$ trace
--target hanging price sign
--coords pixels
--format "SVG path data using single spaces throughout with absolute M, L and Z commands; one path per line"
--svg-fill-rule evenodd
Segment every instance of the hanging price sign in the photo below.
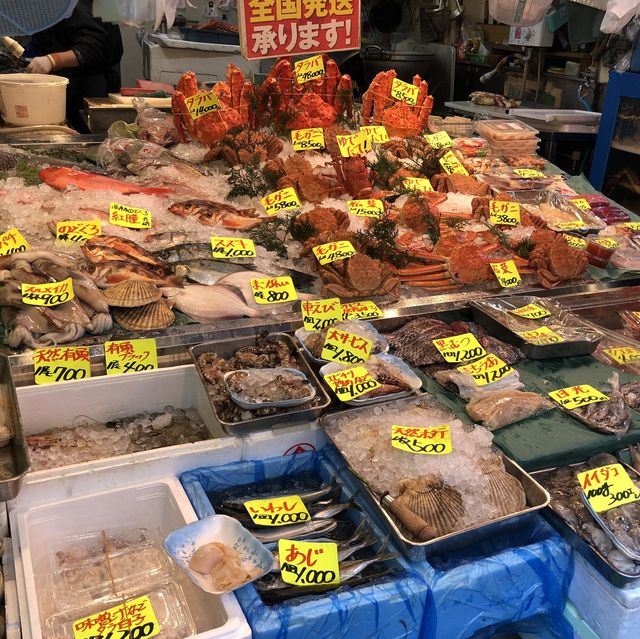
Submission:
M 278 550 L 282 581 L 297 586 L 324 586 L 340 584 L 340 579 L 337 544 L 333 542 L 309 542 L 280 539 L 278 545 Z
M 325 381 L 340 400 L 346 402 L 350 401 L 375 389 L 382 385 L 372 377 L 365 367 L 361 366 L 356 367 L 338 371 L 324 376 Z
M 295 495 L 290 496 L 276 497 L 246 501 L 245 500 L 244 505 L 250 516 L 254 524 L 261 526 L 280 526 L 304 522 L 311 519 L 309 512 L 299 496 Z
M 620 364 L 632 363 L 640 360 L 640 350 L 636 348 L 627 346 L 620 346 L 622 347 L 603 348 L 603 352 Z
M 413 190 L 423 192 L 433 192 L 434 190 L 429 179 L 427 178 L 408 177 L 403 179 L 403 184 L 404 188 L 408 190 Z
M 361 302 L 351 302 L 342 304 L 342 319 L 366 319 L 379 318 L 383 317 L 383 313 L 373 301 L 363 301 Z
M 560 405 L 568 410 L 572 410 L 588 404 L 608 401 L 609 397 L 591 386 L 584 384 L 565 388 L 550 392 L 549 396 Z
M 72 278 L 69 277 L 62 281 L 39 284 L 21 283 L 22 302 L 29 305 L 52 307 L 70 301 L 74 298 L 74 294 Z
M 185 98 L 185 104 L 190 115 L 193 120 L 196 120 L 214 111 L 220 110 L 220 104 L 218 99 L 213 90 L 209 91 L 199 92 L 192 96 Z
M 256 257 L 256 250 L 253 240 L 242 238 L 235 238 L 214 236 L 211 238 L 212 250 L 212 256 L 215 258 L 247 258 Z
M 300 209 L 301 205 L 296 192 L 292 187 L 288 187 L 275 192 L 274 192 L 262 198 L 260 202 L 268 215 L 275 215 L 281 211 L 286 211 L 296 209 Z
M 328 329 L 327 336 L 321 354 L 322 359 L 347 365 L 351 365 L 365 362 L 370 356 L 373 344 L 371 340 L 331 327 Z
M 315 128 L 297 129 L 291 131 L 291 139 L 294 150 L 299 151 L 318 149 L 323 149 L 325 146 L 324 134 L 322 128 L 317 127 Z
M 471 375 L 477 386 L 484 386 L 498 381 L 510 374 L 513 370 L 511 367 L 498 357 L 492 354 L 489 354 L 482 358 L 469 364 L 457 367 L 457 370 Z
M 83 244 L 90 239 L 101 234 L 101 222 L 98 220 L 92 220 L 88 221 L 82 220 L 70 220 L 56 223 L 56 240 L 63 242 L 69 242 Z
M 51 348 L 36 349 L 33 353 L 34 374 L 35 384 L 42 385 L 67 381 L 72 381 L 89 378 L 91 374 L 90 352 L 88 347 L 49 347 Z
M 301 301 L 301 309 L 304 327 L 306 331 L 321 331 L 326 329 L 337 322 L 342 320 L 343 316 L 343 312 L 339 297 L 330 299 L 305 301 Z
M 579 249 L 586 249 L 587 243 L 584 239 L 572 235 L 566 234 L 562 234 L 563 238 L 567 243 L 571 247 Z
M 106 371 L 108 375 L 132 373 L 154 370 L 158 368 L 156 340 L 150 339 L 139 339 L 115 341 L 107 341 L 104 346 Z
M 313 247 L 313 252 L 320 264 L 323 265 L 328 264 L 334 261 L 350 258 L 357 253 L 350 241 L 341 240 Z
M 489 263 L 500 285 L 504 288 L 514 287 L 522 284 L 522 280 L 515 264 L 514 260 L 509 260 L 497 263 Z
M 264 278 L 259 278 L 251 279 L 251 286 L 255 301 L 259 304 L 273 304 L 294 301 L 298 299 L 297 293 L 293 284 L 291 277 L 287 276 L 282 277 Z
M 439 159 L 439 162 L 447 174 L 453 174 L 470 175 L 466 169 L 457 157 L 452 151 L 448 151 L 443 157 Z
M 389 137 L 386 128 L 383 126 L 374 126 L 363 126 L 359 128 L 369 140 L 371 143 L 375 143 L 380 144 L 385 143 L 389 141 Z
M 447 423 L 442 425 L 425 428 L 417 428 L 406 426 L 396 425 L 392 425 L 391 430 L 391 439 L 392 447 L 408 452 L 416 454 L 439 455 L 452 453 L 452 445 L 450 427 Z
M 302 84 L 325 76 L 325 70 L 323 56 L 321 55 L 317 55 L 295 62 L 294 65 L 294 72 L 297 84 Z
M 149 229 L 152 225 L 152 213 L 145 209 L 127 206 L 112 202 L 110 205 L 109 220 L 110 224 L 128 228 Z
M 578 473 L 577 477 L 585 497 L 595 512 L 599 513 L 608 511 L 619 506 L 640 500 L 640 492 L 622 465 L 617 463 Z
M 455 336 L 437 339 L 432 341 L 435 346 L 445 360 L 451 363 L 458 363 L 473 360 L 486 355 L 486 351 L 480 344 L 472 333 L 466 333 Z
M 490 223 L 498 225 L 506 225 L 515 226 L 520 224 L 521 216 L 520 205 L 515 202 L 509 202 L 493 200 L 489 201 Z
M 592 208 L 591 207 L 589 203 L 586 199 L 582 198 L 577 198 L 575 199 L 571 199 L 570 201 L 576 206 L 584 210 L 589 210 Z
M 406 102 L 411 106 L 415 106 L 417 103 L 417 99 L 419 91 L 419 87 L 415 85 L 405 82 L 395 77 L 392 82 L 391 95 L 394 99 Z
M 8 255 L 29 250 L 29 244 L 17 228 L 13 228 L 0 235 L 0 256 Z
M 372 146 L 370 141 L 361 130 L 357 133 L 348 135 L 336 135 L 336 140 L 338 144 L 342 157 L 356 157 L 361 156 L 371 151 Z
M 514 173 L 523 178 L 544 178 L 545 174 L 537 170 L 531 169 L 514 169 Z
M 431 147 L 435 149 L 446 148 L 453 146 L 453 142 L 449 135 L 447 131 L 441 131 L 433 134 L 425 134 L 424 137 L 429 143 Z
M 384 213 L 384 204 L 382 200 L 376 199 L 366 199 L 364 200 L 349 200 L 347 203 L 349 213 L 361 217 L 367 217 L 380 218 Z
M 538 319 L 552 315 L 548 310 L 533 303 L 531 303 L 525 306 L 510 310 L 509 312 L 520 317 L 528 319 Z
M 518 335 L 527 342 L 537 345 L 546 345 L 565 341 L 563 337 L 546 326 L 541 327 L 528 331 L 517 332 Z

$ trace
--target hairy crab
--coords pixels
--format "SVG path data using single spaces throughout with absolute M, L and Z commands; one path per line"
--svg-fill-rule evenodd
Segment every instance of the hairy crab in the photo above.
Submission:
M 400 290 L 400 281 L 391 267 L 383 262 L 369 257 L 360 252 L 350 258 L 336 261 L 321 267 L 320 274 L 324 283 L 324 293 L 328 295 L 335 295 L 341 298 L 367 297 L 373 295 L 383 295 L 388 294 L 398 298 Z
M 261 163 L 275 158 L 283 149 L 282 141 L 277 136 L 267 133 L 243 128 L 228 131 L 221 140 L 213 144 L 210 151 L 205 158 L 207 162 L 221 157 L 231 166 L 250 163 L 256 159 Z
M 587 257 L 584 251 L 569 246 L 562 236 L 551 231 L 539 231 L 534 232 L 531 238 L 535 246 L 529 257 L 529 265 L 536 271 L 541 285 L 546 288 L 552 288 L 562 281 L 577 278 L 585 272 L 588 262 Z

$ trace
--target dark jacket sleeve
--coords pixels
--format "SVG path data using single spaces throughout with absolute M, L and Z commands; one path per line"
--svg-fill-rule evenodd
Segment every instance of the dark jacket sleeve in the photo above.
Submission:
M 75 52 L 81 68 L 100 66 L 104 59 L 107 47 L 108 37 L 106 26 L 92 17 L 92 0 L 80 0 L 71 17 L 64 21 L 64 28 L 70 40 L 69 48 Z

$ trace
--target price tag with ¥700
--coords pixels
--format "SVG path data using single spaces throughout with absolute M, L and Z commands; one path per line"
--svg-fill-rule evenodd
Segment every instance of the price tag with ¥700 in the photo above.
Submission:
M 69 220 L 56 223 L 56 240 L 63 242 L 69 242 L 83 244 L 90 239 L 101 234 L 101 222 L 98 220 Z
M 568 245 L 574 248 L 581 249 L 586 249 L 587 244 L 586 240 L 583 239 L 576 236 L 571 235 L 567 234 L 562 234 L 563 238 Z
M 346 402 L 350 401 L 375 389 L 382 385 L 362 366 L 357 366 L 352 368 L 331 373 L 324 376 L 324 380 L 340 400 Z
M 504 288 L 514 287 L 522 284 L 522 280 L 514 261 L 512 259 L 497 263 L 489 263 L 500 285 Z
M 424 428 L 420 428 L 398 425 L 392 425 L 391 430 L 391 439 L 392 447 L 408 452 L 416 454 L 433 454 L 437 455 L 448 454 L 452 452 L 452 445 L 450 427 L 447 423 L 437 426 Z
M 362 131 L 366 137 L 370 140 L 371 143 L 380 144 L 385 143 L 389 141 L 389 137 L 386 128 L 383 126 L 376 125 L 374 126 L 364 126 L 360 127 L 360 131 Z
M 104 343 L 105 362 L 107 375 L 134 373 L 158 369 L 157 351 L 155 339 L 149 338 L 144 339 L 138 339 L 114 341 L 109 341 Z
M 447 131 L 442 131 L 432 134 L 425 134 L 424 137 L 428 142 L 432 148 L 437 149 L 451 147 L 453 144 L 453 142 L 449 135 Z
M 196 120 L 214 111 L 220 110 L 220 104 L 218 99 L 213 90 L 199 92 L 192 96 L 185 98 L 185 104 L 190 115 L 193 120 Z
M 331 327 L 329 327 L 323 348 L 321 354 L 321 358 L 327 361 L 336 362 L 346 365 L 351 365 L 365 362 L 370 356 L 373 344 L 371 340 L 354 334 Z
M 533 303 L 528 304 L 528 305 L 510 310 L 509 312 L 520 317 L 528 319 L 538 319 L 550 316 L 551 314 L 548 310 Z
M 592 403 L 597 403 L 609 400 L 609 397 L 591 386 L 591 385 L 584 384 L 569 387 L 549 392 L 549 396 L 560 405 L 568 410 L 572 410 Z
M 305 505 L 299 496 L 295 495 L 275 497 L 270 498 L 245 501 L 244 505 L 254 524 L 261 526 L 280 526 L 301 523 L 310 519 L 311 517 Z
M 520 205 L 515 202 L 508 202 L 504 201 L 490 200 L 489 204 L 490 222 L 497 225 L 506 225 L 515 226 L 520 224 L 521 216 Z
M 261 199 L 261 203 L 267 215 L 275 215 L 282 211 L 287 211 L 302 208 L 296 192 L 292 187 L 285 187 L 287 188 L 269 194 Z
M 466 169 L 460 161 L 452 151 L 448 151 L 443 157 L 439 159 L 439 162 L 447 174 L 453 174 L 470 175 Z
M 442 356 L 447 362 L 456 363 L 474 360 L 487 354 L 485 350 L 472 333 L 466 333 L 450 337 L 435 339 L 433 343 Z
M 379 318 L 383 317 L 383 313 L 373 301 L 364 301 L 360 302 L 351 302 L 342 304 L 342 320 L 353 319 L 364 319 Z
M 306 300 L 301 302 L 301 309 L 304 327 L 306 331 L 321 331 L 342 320 L 343 312 L 339 297 L 321 300 Z
M 317 55 L 295 62 L 294 65 L 294 71 L 297 83 L 301 84 L 324 77 L 325 73 L 324 61 L 322 55 Z
M 88 347 L 50 347 L 33 350 L 34 377 L 36 385 L 42 385 L 67 381 L 73 381 L 88 378 L 91 374 L 90 352 Z
M 262 278 L 251 279 L 251 286 L 255 301 L 259 304 L 274 304 L 294 301 L 298 299 L 297 293 L 293 284 L 291 277 L 287 276 L 282 277 Z
M 640 500 L 640 491 L 630 478 L 627 472 L 621 464 L 617 463 L 578 473 L 577 477 L 585 497 L 594 511 L 598 513 L 605 512 L 619 506 Z
M 128 228 L 147 229 L 151 228 L 152 224 L 152 212 L 144 209 L 128 206 L 113 202 L 110 204 L 109 217 L 110 224 Z
M 256 250 L 253 240 L 242 238 L 235 238 L 214 236 L 211 238 L 212 250 L 212 256 L 215 258 L 249 258 L 256 257 Z
M 384 213 L 384 204 L 382 200 L 376 199 L 364 199 L 362 200 L 349 200 L 347 203 L 349 213 L 361 217 L 367 217 L 380 218 Z
M 492 354 L 487 354 L 485 357 L 465 365 L 457 367 L 457 370 L 471 375 L 477 386 L 484 386 L 498 381 L 513 371 L 511 367 L 498 357 Z
M 541 178 L 545 177 L 545 174 L 537 170 L 531 169 L 514 169 L 514 173 L 523 178 Z
M 358 253 L 349 240 L 340 240 L 338 241 L 332 242 L 316 246 L 312 249 L 314 254 L 321 265 L 328 264 L 335 261 L 349 258 Z
M 340 583 L 340 575 L 337 546 L 336 542 L 307 542 L 295 540 L 280 539 L 278 545 L 278 554 L 282 581 L 297 586 L 319 586 L 336 585 Z
M 537 345 L 546 345 L 565 341 L 563 337 L 551 329 L 545 326 L 540 326 L 542 327 L 527 331 L 517 332 L 518 335 L 527 342 Z
M 342 157 L 356 157 L 361 156 L 371 151 L 372 147 L 371 142 L 361 130 L 360 132 L 348 135 L 336 135 L 336 140 L 340 150 Z
M 576 199 L 571 199 L 570 202 L 576 206 L 584 210 L 588 210 L 592 209 L 588 201 L 584 198 L 574 198 Z
M 427 178 L 408 177 L 403 180 L 403 185 L 405 189 L 409 190 L 413 190 L 423 192 L 433 192 L 434 190 L 429 179 Z
M 71 277 L 59 282 L 52 282 L 41 284 L 35 284 L 21 283 L 22 302 L 28 305 L 52 307 L 73 300 L 74 296 L 73 282 Z
M 291 130 L 291 139 L 294 150 L 299 151 L 315 149 L 322 149 L 325 147 L 325 143 L 323 129 L 319 127 L 313 128 Z
M 619 346 L 621 347 L 602 348 L 603 352 L 620 364 L 624 364 L 636 362 L 640 359 L 640 350 L 636 348 L 628 346 Z
M 29 250 L 29 244 L 17 228 L 13 228 L 0 235 L 0 256 L 8 255 Z

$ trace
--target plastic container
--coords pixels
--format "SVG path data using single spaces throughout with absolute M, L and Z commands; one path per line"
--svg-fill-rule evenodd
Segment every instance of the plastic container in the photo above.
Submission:
M 617 249 L 613 248 L 608 248 L 592 240 L 588 240 L 586 250 L 587 258 L 590 265 L 600 268 L 606 268 L 611 258 Z
M 533 139 L 538 135 L 539 131 L 527 124 L 516 120 L 511 120 L 498 119 L 494 120 L 480 120 L 475 123 L 475 127 L 478 134 L 486 138 L 490 141 L 496 142 Z
M 52 125 L 64 123 L 66 115 L 66 88 L 69 82 L 67 78 L 61 76 L 24 73 L 26 74 L 0 74 L 0 112 L 5 123 L 17 126 Z

